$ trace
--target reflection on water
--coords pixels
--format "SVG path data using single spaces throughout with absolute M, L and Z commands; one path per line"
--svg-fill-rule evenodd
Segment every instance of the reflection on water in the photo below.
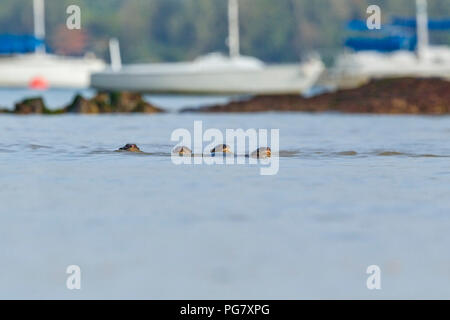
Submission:
M 75 116 L 0 116 L 0 203 L 0 258 L 2 262 L 0 297 L 65 298 L 75 297 L 65 286 L 65 268 L 72 263 L 82 268 L 82 290 L 76 293 L 76 298 L 196 298 L 444 298 L 450 295 L 450 232 L 450 198 L 448 194 L 450 178 L 450 117 L 442 117 L 282 114 L 262 114 L 225 115 L 187 114 Z M 169 157 L 175 142 L 170 141 L 171 132 L 178 128 L 192 129 L 194 120 L 202 120 L 205 128 L 257 128 L 280 129 L 280 170 L 276 176 L 261 176 L 256 165 L 174 165 Z M 373 264 L 380 265 L 382 272 L 382 291 L 373 292 L 366 289 L 366 267 Z M 145 153 L 141 155 L 113 152 L 126 143 L 136 143 Z

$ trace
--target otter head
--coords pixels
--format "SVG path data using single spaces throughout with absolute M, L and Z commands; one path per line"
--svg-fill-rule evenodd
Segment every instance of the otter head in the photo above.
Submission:
M 211 150 L 211 154 L 221 153 L 226 154 L 230 154 L 232 153 L 231 149 L 228 145 L 224 144 L 220 144 Z
M 181 156 L 188 156 L 192 155 L 192 151 L 187 147 L 183 146 L 178 146 L 180 147 L 176 147 L 172 152 L 174 154 Z
M 252 155 L 257 157 L 258 158 L 266 158 L 271 157 L 271 149 L 268 147 L 260 147 L 262 148 L 258 148 L 254 153 L 253 151 Z
M 126 144 L 125 146 L 119 149 L 119 151 L 136 152 L 141 152 L 141 151 L 137 145 L 135 144 Z

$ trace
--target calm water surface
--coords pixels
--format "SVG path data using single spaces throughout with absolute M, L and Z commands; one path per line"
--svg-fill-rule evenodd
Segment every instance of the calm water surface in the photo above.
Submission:
M 286 114 L 194 115 L 169 113 L 164 115 L 38 116 L 0 116 L 0 262 L 0 298 L 314 298 L 450 298 L 450 117 L 438 117 Z M 169 137 L 176 127 L 192 130 L 194 120 L 203 120 L 204 128 L 280 128 L 280 172 L 274 176 L 261 176 L 256 165 L 175 166 L 168 155 L 174 144 Z M 66 290 L 66 267 L 73 263 L 82 268 L 82 291 Z M 374 263 L 382 269 L 382 291 L 369 291 L 366 287 L 366 268 Z M 140 155 L 112 152 L 129 141 L 152 154 Z

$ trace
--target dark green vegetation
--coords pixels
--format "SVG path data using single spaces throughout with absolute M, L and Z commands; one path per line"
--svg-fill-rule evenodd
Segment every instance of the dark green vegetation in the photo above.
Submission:
M 91 50 L 101 57 L 108 58 L 107 42 L 110 37 L 119 37 L 124 62 L 147 61 L 174 61 L 194 58 L 199 55 L 212 51 L 226 52 L 227 20 L 227 0 L 46 0 L 48 42 L 55 52 L 75 54 Z M 341 49 L 343 39 L 346 35 L 344 24 L 348 19 L 365 17 L 368 4 L 378 4 L 383 10 L 383 19 L 388 19 L 390 15 L 412 16 L 415 12 L 415 1 L 410 0 L 240 0 L 241 41 L 242 53 L 258 57 L 267 62 L 297 61 L 300 57 L 313 50 L 320 52 L 328 63 L 337 51 Z M 1 0 L 0 11 L 0 32 L 19 34 L 33 32 L 32 0 Z M 68 31 L 65 26 L 67 16 L 65 11 L 68 4 L 76 4 L 81 7 L 82 25 L 82 33 L 75 31 Z M 430 0 L 429 5 L 429 15 L 436 18 L 450 16 L 449 0 Z M 450 37 L 444 33 L 435 33 L 433 41 L 450 44 Z

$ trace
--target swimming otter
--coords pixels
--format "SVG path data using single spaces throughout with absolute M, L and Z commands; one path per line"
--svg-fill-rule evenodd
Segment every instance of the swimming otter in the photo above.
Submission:
M 123 147 L 119 148 L 118 152 L 119 151 L 136 152 L 142 152 L 136 144 L 127 144 Z
M 216 154 L 221 153 L 225 155 L 226 154 L 232 154 L 231 148 L 227 145 L 225 144 L 221 144 L 219 145 L 218 145 L 210 151 L 212 156 L 214 156 Z
M 192 155 L 192 151 L 187 147 L 183 146 L 178 146 L 180 147 L 176 147 L 172 152 L 174 154 L 176 154 L 180 156 L 190 156 Z
M 260 158 L 267 158 L 271 157 L 271 151 L 270 147 L 260 147 L 255 151 L 251 153 L 252 158 L 253 157 Z
M 269 147 L 260 147 L 249 155 L 248 154 L 244 155 L 247 157 L 262 158 L 267 158 L 271 157 L 271 148 Z M 182 156 L 193 156 L 192 150 L 187 147 L 183 146 L 178 146 L 172 150 L 172 154 Z M 217 146 L 210 151 L 212 156 L 214 156 L 218 153 L 227 154 L 232 154 L 231 150 L 229 146 L 225 144 L 222 144 Z

